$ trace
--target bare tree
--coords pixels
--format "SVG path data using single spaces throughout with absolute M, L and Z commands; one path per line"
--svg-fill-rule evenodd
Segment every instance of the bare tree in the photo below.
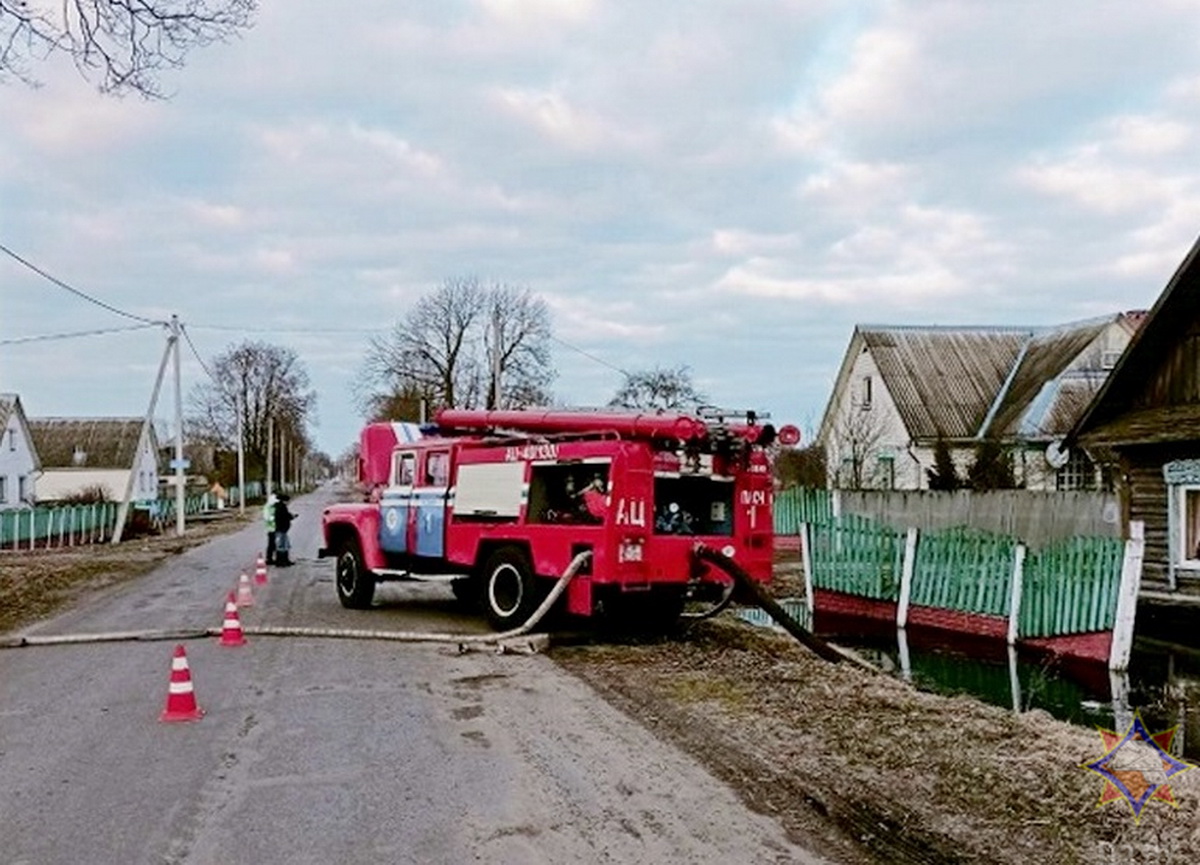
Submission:
M 268 436 L 273 434 L 278 442 L 281 435 L 307 453 L 313 450 L 307 429 L 315 420 L 316 394 L 311 389 L 307 371 L 293 349 L 247 340 L 213 359 L 209 365 L 213 378 L 197 384 L 189 394 L 189 434 L 195 440 L 227 450 L 235 449 L 239 412 L 241 416 L 248 473 L 253 475 L 265 471 L 268 451 Z
M 511 407 L 549 402 L 548 387 L 554 376 L 549 347 L 551 336 L 548 310 L 544 301 L 527 290 L 498 284 L 487 291 L 487 303 L 490 309 L 490 326 L 487 332 L 486 355 L 489 363 L 486 408 Z
M 682 365 L 671 369 L 656 367 L 652 369 L 625 374 L 625 379 L 609 403 L 611 407 L 642 409 L 671 410 L 693 408 L 704 402 L 706 398 L 694 387 L 689 366 Z
M 429 411 L 445 407 L 514 407 L 550 401 L 546 387 L 553 377 L 549 347 L 551 332 L 546 304 L 527 290 L 499 284 L 485 285 L 475 278 L 449 279 L 434 291 L 422 297 L 387 336 L 372 339 L 367 352 L 360 401 L 367 414 L 379 418 L 384 411 L 411 410 L 414 402 L 424 401 Z
M 8 75 L 30 84 L 36 83 L 29 66 L 57 54 L 68 54 L 85 80 L 96 80 L 101 92 L 117 94 L 136 93 L 148 98 L 164 97 L 157 79 L 163 70 L 181 67 L 189 50 L 227 39 L 250 26 L 258 0 L 63 0 L 55 5 L 44 0 L 0 0 L 0 82 Z
M 885 429 L 880 412 L 852 403 L 836 422 L 834 428 L 835 452 L 840 464 L 831 467 L 837 486 L 844 489 L 866 489 L 873 485 L 871 458 L 877 455 L 879 445 L 885 434 Z

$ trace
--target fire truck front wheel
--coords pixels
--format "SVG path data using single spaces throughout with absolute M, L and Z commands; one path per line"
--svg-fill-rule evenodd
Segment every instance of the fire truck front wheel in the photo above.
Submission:
M 538 586 L 527 557 L 521 549 L 509 546 L 498 549 L 488 558 L 483 570 L 484 582 L 483 600 L 487 617 L 493 629 L 502 631 L 517 627 L 527 621 L 540 604 L 541 598 L 538 592 Z
M 365 567 L 360 547 L 356 539 L 348 538 L 341 544 L 336 564 L 336 584 L 339 600 L 344 607 L 351 609 L 368 609 L 372 604 L 375 587 L 374 575 Z

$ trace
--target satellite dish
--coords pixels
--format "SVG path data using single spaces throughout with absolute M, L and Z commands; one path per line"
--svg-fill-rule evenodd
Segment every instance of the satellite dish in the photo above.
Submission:
M 1069 459 L 1069 450 L 1064 444 L 1063 439 L 1051 441 L 1045 449 L 1045 459 L 1050 466 L 1055 469 L 1059 469 L 1066 465 Z

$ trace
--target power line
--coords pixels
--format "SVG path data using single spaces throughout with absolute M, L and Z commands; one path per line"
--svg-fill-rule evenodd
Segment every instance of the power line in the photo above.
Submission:
M 626 376 L 631 376 L 631 373 L 620 367 L 612 364 L 580 348 L 551 335 L 549 339 L 591 360 Z
M 167 324 L 162 321 L 157 321 L 127 312 L 102 301 L 77 289 L 43 270 L 0 243 L 0 251 L 6 254 L 30 270 L 59 287 L 91 303 L 121 316 L 150 325 Z
M 161 323 L 154 322 L 147 324 L 143 324 L 117 328 L 99 329 L 84 331 L 39 335 L 12 338 L 0 340 L 0 346 L 34 342 L 58 340 L 106 334 L 142 330 L 152 327 L 157 327 Z
M 181 325 L 180 329 L 193 355 L 209 378 L 216 382 L 215 377 L 199 353 L 191 339 L 190 335 L 186 327 Z
M 267 328 L 256 328 L 232 325 L 219 325 L 193 324 L 192 329 L 234 332 L 252 334 L 310 334 L 314 335 L 337 334 L 372 334 L 387 330 L 387 327 L 371 328 L 285 328 L 281 327 Z

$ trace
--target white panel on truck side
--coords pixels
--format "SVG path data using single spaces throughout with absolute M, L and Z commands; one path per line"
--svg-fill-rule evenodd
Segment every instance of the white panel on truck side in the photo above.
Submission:
M 459 467 L 454 505 L 454 513 L 460 517 L 518 517 L 521 502 L 526 462 L 516 462 L 467 464 Z

